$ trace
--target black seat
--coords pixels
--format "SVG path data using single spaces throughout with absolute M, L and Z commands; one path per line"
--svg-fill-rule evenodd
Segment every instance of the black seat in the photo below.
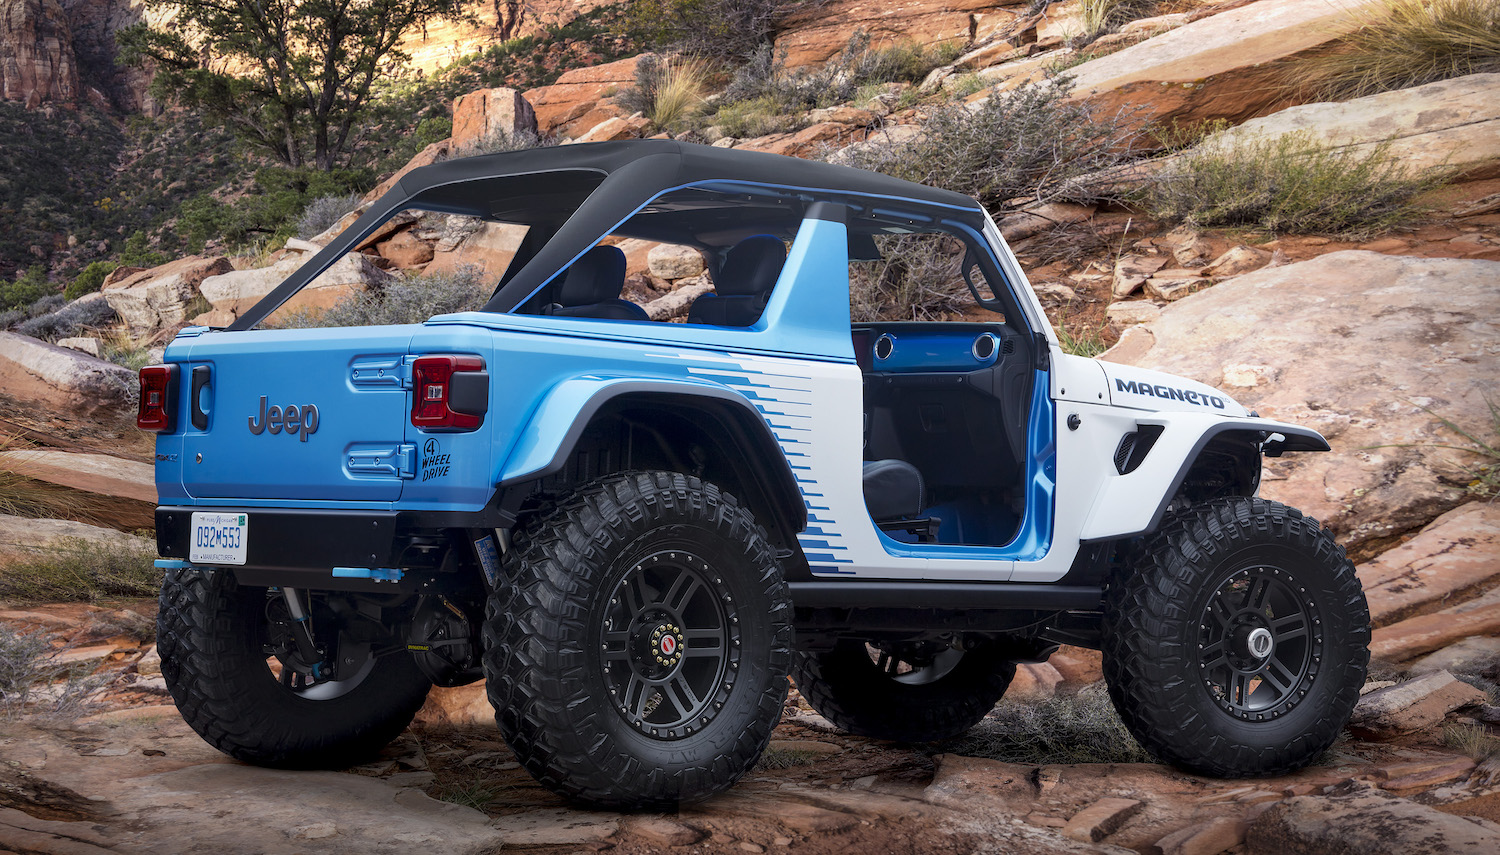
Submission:
M 687 319 L 687 323 L 742 327 L 753 325 L 763 312 L 786 260 L 786 247 L 780 239 L 770 235 L 756 235 L 740 241 L 726 253 L 722 266 L 714 276 L 714 292 L 700 296 L 692 304 Z
M 596 246 L 582 255 L 568 267 L 556 292 L 555 301 L 548 309 L 547 314 L 559 316 L 622 320 L 649 320 L 647 313 L 638 305 L 620 298 L 626 271 L 626 259 L 623 251 L 614 246 Z
M 896 459 L 877 460 L 863 463 L 863 490 L 867 508 L 873 520 L 879 522 L 898 519 L 919 517 L 925 507 L 925 485 L 918 469 L 908 462 Z

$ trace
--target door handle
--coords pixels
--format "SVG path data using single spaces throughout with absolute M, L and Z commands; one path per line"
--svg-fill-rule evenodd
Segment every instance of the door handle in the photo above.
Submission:
M 190 419 L 194 428 L 201 431 L 207 430 L 209 420 L 208 411 L 212 407 L 203 407 L 206 386 L 208 397 L 212 396 L 211 379 L 212 371 L 210 365 L 198 365 L 193 368 L 191 374 L 190 399 Z

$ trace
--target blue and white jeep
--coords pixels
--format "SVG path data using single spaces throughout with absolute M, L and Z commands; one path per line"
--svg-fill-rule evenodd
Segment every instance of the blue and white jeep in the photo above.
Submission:
M 921 742 L 957 737 L 989 713 L 1022 662 L 1042 662 L 1062 643 L 1099 648 L 1114 705 L 1139 741 L 1167 763 L 1213 775 L 1267 775 L 1308 764 L 1340 734 L 1367 668 L 1368 609 L 1350 562 L 1328 533 L 1296 510 L 1256 497 L 1263 455 L 1328 450 L 1316 431 L 1258 418 L 1218 390 L 1180 378 L 1064 354 L 1021 270 L 984 208 L 964 196 L 841 166 L 662 141 L 567 146 L 455 160 L 417 169 L 228 329 L 186 328 L 142 378 L 140 426 L 156 432 L 157 538 L 166 572 L 158 624 L 164 676 L 186 720 L 215 747 L 251 763 L 312 768 L 354 763 L 394 738 L 412 719 L 430 688 L 486 680 L 500 730 L 525 768 L 551 790 L 590 804 L 660 808 L 728 788 L 756 762 L 781 714 L 790 674 L 806 701 L 840 728 L 874 738 Z M 483 310 L 436 316 L 422 324 L 338 329 L 257 329 L 268 315 L 394 216 L 406 210 L 475 217 L 525 233 Z M 653 322 L 622 294 L 624 238 L 687 246 L 701 253 L 715 289 L 693 303 L 685 323 Z M 982 323 L 850 323 L 850 275 L 899 287 L 933 275 L 968 289 Z

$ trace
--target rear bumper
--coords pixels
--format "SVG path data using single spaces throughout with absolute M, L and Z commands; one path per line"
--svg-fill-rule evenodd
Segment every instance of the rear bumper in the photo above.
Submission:
M 408 511 L 356 511 L 289 508 L 158 506 L 155 513 L 158 554 L 167 559 L 190 560 L 191 514 L 197 510 L 248 515 L 246 562 L 236 570 L 292 570 L 315 571 L 325 576 L 334 567 L 400 567 L 403 554 L 413 536 L 432 535 L 451 529 L 484 529 L 507 528 L 515 521 L 506 513 L 490 508 L 473 513 Z

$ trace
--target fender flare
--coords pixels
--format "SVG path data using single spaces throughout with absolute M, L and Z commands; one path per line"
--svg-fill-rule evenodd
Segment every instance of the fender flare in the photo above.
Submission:
M 625 396 L 669 397 L 686 402 L 709 402 L 731 421 L 727 428 L 744 432 L 737 439 L 753 446 L 746 449 L 746 458 L 758 461 L 758 465 L 747 467 L 750 480 L 757 484 L 774 516 L 771 527 L 784 529 L 791 541 L 806 527 L 807 509 L 791 467 L 765 418 L 746 397 L 722 385 L 697 380 L 614 377 L 591 375 L 561 381 L 548 392 L 521 431 L 520 440 L 500 469 L 495 485 L 499 489 L 552 475 L 564 469 L 582 433 L 604 406 Z
M 1186 453 L 1176 459 L 1176 467 L 1162 489 L 1152 489 L 1159 497 L 1148 518 L 1137 512 L 1126 515 L 1116 524 L 1111 524 L 1112 507 L 1120 504 L 1123 496 L 1132 495 L 1131 477 L 1145 469 L 1113 479 L 1101 489 L 1080 533 L 1080 542 L 1093 542 L 1122 539 L 1148 533 L 1157 529 L 1170 504 L 1202 452 L 1215 439 L 1232 434 L 1250 434 L 1264 456 L 1277 457 L 1286 452 L 1324 452 L 1332 450 L 1326 439 L 1315 430 L 1266 419 L 1253 418 L 1223 419 L 1206 415 L 1187 419 L 1175 415 L 1169 418 L 1143 418 L 1138 423 L 1164 425 L 1167 429 L 1152 451 L 1158 453 L 1171 446 L 1172 427 L 1191 430 L 1199 419 L 1214 419 L 1199 431 Z M 1151 461 L 1148 454 L 1148 463 L 1155 463 L 1156 477 L 1164 474 L 1163 465 L 1170 466 L 1172 462 Z M 1142 506 L 1139 491 L 1134 496 L 1137 508 Z

